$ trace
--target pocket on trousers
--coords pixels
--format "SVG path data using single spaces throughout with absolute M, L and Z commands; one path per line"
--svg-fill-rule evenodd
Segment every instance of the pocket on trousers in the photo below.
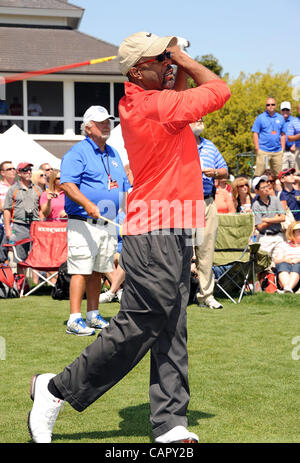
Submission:
M 78 260 L 79 259 L 85 259 L 90 257 L 92 255 L 88 246 L 69 246 L 68 251 L 68 257 Z

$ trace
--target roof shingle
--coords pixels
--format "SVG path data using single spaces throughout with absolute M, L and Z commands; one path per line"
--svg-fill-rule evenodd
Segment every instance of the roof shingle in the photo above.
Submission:
M 0 73 L 5 72 L 11 73 L 32 71 L 86 61 L 99 58 L 117 55 L 118 47 L 114 45 L 90 36 L 76 30 L 43 28 L 11 27 L 2 26 L 0 30 L 1 53 L 0 58 Z M 108 74 L 121 75 L 117 59 L 103 63 L 75 68 L 63 72 L 74 74 Z
M 42 9 L 77 10 L 84 10 L 77 6 L 71 4 L 66 1 L 58 0 L 0 0 L 0 7 L 21 8 L 33 8 Z

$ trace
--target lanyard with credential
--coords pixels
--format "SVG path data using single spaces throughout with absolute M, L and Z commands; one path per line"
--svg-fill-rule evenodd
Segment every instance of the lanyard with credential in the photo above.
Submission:
M 102 155 L 101 157 L 105 171 L 108 176 L 108 189 L 109 191 L 116 188 L 119 188 L 118 182 L 116 180 L 112 180 L 111 178 L 109 160 L 109 156 L 107 152 L 105 150 L 103 154 L 106 154 L 107 164 L 107 169 Z
M 108 176 L 108 190 L 112 189 L 111 188 L 111 177 L 110 172 L 109 157 L 107 151 L 104 151 L 103 155 L 101 155 L 101 159 L 106 173 Z M 103 158 L 104 156 L 105 154 L 106 156 L 107 164 L 107 168 L 106 166 Z
M 268 129 L 272 135 L 276 135 L 278 130 L 278 128 L 276 122 L 276 118 L 271 116 L 269 116 L 270 118 L 268 126 Z

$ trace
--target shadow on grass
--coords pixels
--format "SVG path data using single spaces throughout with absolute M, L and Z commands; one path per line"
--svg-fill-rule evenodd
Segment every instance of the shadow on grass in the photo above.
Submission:
M 68 434 L 53 434 L 53 442 L 66 439 L 69 440 L 80 441 L 81 439 L 98 440 L 104 440 L 110 438 L 114 438 L 118 437 L 122 438 L 138 436 L 148 436 L 150 442 L 153 440 L 151 426 L 149 421 L 150 409 L 149 402 L 135 406 L 123 408 L 119 413 L 122 420 L 119 425 L 119 429 L 111 430 L 107 431 L 101 430 Z M 199 411 L 193 410 L 188 410 L 188 418 L 189 426 L 197 426 L 199 419 L 211 418 L 215 415 Z

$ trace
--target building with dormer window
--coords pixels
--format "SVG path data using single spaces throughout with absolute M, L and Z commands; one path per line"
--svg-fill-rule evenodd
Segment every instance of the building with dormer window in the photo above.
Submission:
M 80 126 L 84 111 L 91 105 L 101 105 L 106 107 L 110 113 L 116 116 L 118 122 L 118 102 L 123 93 L 123 84 L 124 78 L 120 72 L 117 59 L 103 63 L 78 67 L 64 71 L 32 77 L 28 79 L 5 84 L 5 102 L 0 105 L 0 133 L 6 130 L 15 123 L 40 144 L 53 154 L 60 157 L 75 143 L 80 139 Z M 73 5 L 66 0 L 0 0 L 0 42 L 1 46 L 0 69 L 0 76 L 9 76 L 20 73 L 50 68 L 99 58 L 117 55 L 117 46 L 83 33 L 78 30 L 85 9 Z

